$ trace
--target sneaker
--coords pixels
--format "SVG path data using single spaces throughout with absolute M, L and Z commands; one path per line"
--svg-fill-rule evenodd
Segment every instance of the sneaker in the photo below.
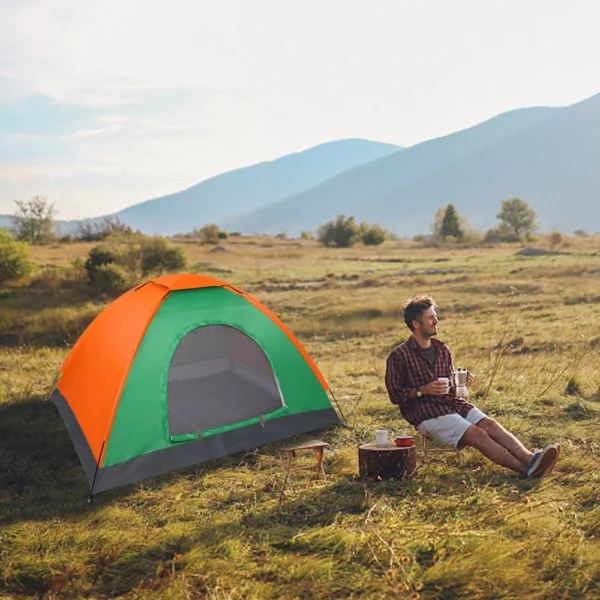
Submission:
M 556 443 L 548 445 L 541 450 L 535 453 L 527 469 L 526 474 L 527 477 L 533 477 L 540 476 L 551 471 L 558 457 L 560 449 L 559 444 Z

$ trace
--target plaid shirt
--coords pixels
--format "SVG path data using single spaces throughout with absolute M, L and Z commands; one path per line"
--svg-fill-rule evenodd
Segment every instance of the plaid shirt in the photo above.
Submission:
M 456 396 L 455 387 L 452 380 L 453 365 L 451 352 L 446 344 L 434 338 L 430 340 L 437 350 L 437 355 L 434 365 L 425 356 L 423 351 L 412 334 L 407 341 L 394 348 L 387 358 L 386 367 L 385 383 L 391 402 L 399 406 L 402 415 L 408 422 L 416 427 L 423 421 L 445 415 L 457 413 L 464 417 L 473 406 L 462 398 Z M 445 395 L 425 395 L 411 399 L 408 398 L 411 389 L 426 385 L 440 377 L 448 377 L 451 383 L 450 392 Z

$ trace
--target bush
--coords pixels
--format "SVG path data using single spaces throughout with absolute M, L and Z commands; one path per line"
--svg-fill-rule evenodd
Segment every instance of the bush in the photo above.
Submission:
M 198 230 L 194 230 L 194 234 L 199 237 L 200 243 L 205 244 L 215 244 L 218 242 L 220 229 L 218 225 L 214 224 L 207 224 Z
M 0 284 L 7 282 L 14 281 L 30 274 L 33 269 L 33 264 L 28 255 L 27 245 L 25 243 L 16 241 L 7 231 L 0 229 Z
M 502 223 L 502 224 L 488 230 L 484 237 L 484 241 L 493 243 L 498 242 L 511 242 L 518 241 L 518 238 L 516 238 L 514 232 L 506 225 Z
M 141 275 L 145 277 L 150 274 L 159 275 L 165 272 L 169 272 L 180 271 L 185 269 L 187 262 L 183 251 L 180 247 L 172 246 L 166 239 L 159 237 L 154 237 L 141 242 L 138 249 L 140 258 Z
M 564 242 L 564 238 L 560 231 L 555 230 L 549 235 L 548 240 L 550 245 L 552 249 L 557 249 L 563 246 Z
M 130 286 L 130 279 L 124 268 L 114 263 L 107 263 L 97 267 L 94 274 L 94 286 L 101 291 L 111 295 L 121 293 L 127 290 Z
M 310 240 L 314 239 L 312 234 L 310 231 L 304 230 L 303 230 L 300 235 L 301 239 L 306 240 Z
M 99 268 L 104 265 L 110 264 L 115 262 L 117 258 L 116 252 L 110 250 L 104 246 L 96 246 L 91 248 L 84 266 L 88 279 L 91 283 L 95 283 L 95 278 Z
M 143 238 L 135 244 L 107 245 L 94 246 L 90 251 L 84 266 L 89 282 L 96 284 L 100 267 L 113 264 L 119 267 L 118 272 L 126 274 L 128 280 L 133 281 L 150 275 L 157 276 L 167 272 L 176 272 L 185 269 L 187 264 L 184 252 L 181 248 L 171 245 L 166 239 L 159 237 Z M 118 291 L 117 272 L 111 272 L 109 276 L 104 273 L 102 286 L 108 291 Z M 106 282 L 106 277 L 111 277 L 114 285 Z
M 326 246 L 344 247 L 350 247 L 360 241 L 360 230 L 353 217 L 346 218 L 344 215 L 338 215 L 335 221 L 331 221 L 319 226 L 317 233 L 317 239 Z
M 218 239 L 227 239 L 229 238 L 229 234 L 227 231 L 223 230 L 219 230 L 217 235 Z
M 370 225 L 363 223 L 361 226 L 361 235 L 363 244 L 368 245 L 379 245 L 383 243 L 387 238 L 387 233 L 380 225 L 376 224 Z
M 586 231 L 582 229 L 577 229 L 573 231 L 573 235 L 577 237 L 580 237 L 585 238 L 589 237 L 589 233 Z

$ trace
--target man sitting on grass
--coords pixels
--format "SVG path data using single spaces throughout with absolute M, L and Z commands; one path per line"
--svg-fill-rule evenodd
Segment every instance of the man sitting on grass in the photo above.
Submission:
M 387 358 L 385 382 L 391 402 L 399 406 L 402 416 L 422 434 L 459 449 L 469 446 L 478 450 L 493 462 L 529 477 L 540 476 L 551 471 L 559 455 L 559 443 L 550 444 L 533 454 L 512 434 L 496 421 L 462 398 L 457 397 L 454 384 L 447 390 L 447 383 L 437 378 L 448 378 L 452 382 L 453 363 L 450 350 L 444 343 L 434 338 L 438 332 L 438 320 L 433 299 L 428 296 L 419 296 L 405 301 L 403 305 L 404 319 L 412 334 L 407 341 L 394 348 Z M 475 379 L 470 373 L 467 382 L 470 386 Z

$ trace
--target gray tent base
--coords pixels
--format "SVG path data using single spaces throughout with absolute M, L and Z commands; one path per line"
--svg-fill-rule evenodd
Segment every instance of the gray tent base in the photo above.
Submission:
M 52 394 L 52 400 L 57 407 L 63 419 L 85 472 L 92 494 L 185 468 L 197 464 L 286 439 L 298 435 L 340 423 L 338 417 L 333 408 L 280 417 L 260 424 L 255 424 L 212 436 L 174 445 L 168 448 L 146 454 L 113 466 L 97 469 L 96 461 L 70 407 L 58 389 Z

